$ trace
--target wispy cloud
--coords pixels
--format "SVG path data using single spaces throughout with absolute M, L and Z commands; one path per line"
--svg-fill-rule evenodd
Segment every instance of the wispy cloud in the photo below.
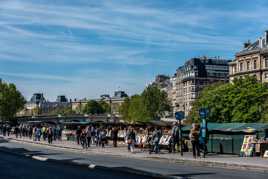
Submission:
M 47 90 L 51 88 L 51 95 L 60 90 L 60 84 L 75 90 L 64 91 L 71 95 L 82 89 L 75 86 L 87 86 L 80 94 L 85 96 L 103 92 L 102 88 L 107 89 L 116 86 L 123 86 L 133 92 L 138 91 L 157 73 L 168 72 L 172 74 L 178 64 L 182 64 L 187 58 L 198 55 L 211 55 L 216 56 L 220 55 L 226 58 L 232 58 L 232 54 L 241 48 L 241 43 L 249 38 L 254 38 L 264 30 L 268 25 L 266 21 L 268 8 L 260 0 L 253 3 L 241 1 L 229 7 L 230 0 L 216 3 L 208 3 L 204 1 L 183 0 L 179 1 L 143 1 L 139 0 L 131 1 L 108 1 L 104 0 L 94 1 L 69 1 L 61 0 L 57 1 L 47 0 L 1 0 L 0 5 L 0 71 L 0 75 L 9 77 L 15 80 L 20 78 L 31 79 L 39 79 L 42 83 L 33 82 L 33 84 L 17 81 L 25 91 L 31 87 L 36 90 L 40 84 Z M 21 71 L 12 71 L 12 65 L 24 62 L 31 65 L 21 67 Z M 53 64 L 61 64 L 65 72 L 57 73 L 58 69 L 52 70 Z M 49 80 L 60 82 L 58 87 L 49 83 Z M 90 84 L 94 84 L 94 89 L 86 91 Z M 34 70 L 35 65 L 39 67 L 39 71 Z M 70 71 L 74 71 L 70 77 Z M 92 75 L 96 79 L 90 79 Z

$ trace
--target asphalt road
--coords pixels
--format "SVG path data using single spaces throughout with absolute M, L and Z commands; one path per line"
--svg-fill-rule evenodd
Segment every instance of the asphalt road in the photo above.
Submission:
M 249 179 L 257 179 L 261 178 L 266 179 L 268 178 L 268 173 L 256 172 L 244 170 L 237 170 L 197 166 L 193 166 L 183 163 L 175 163 L 162 160 L 145 160 L 130 158 L 116 156 L 89 154 L 91 153 L 79 153 L 71 151 L 51 148 L 40 146 L 16 143 L 0 140 L 0 151 L 3 150 L 13 151 L 19 153 L 41 156 L 58 161 L 74 161 L 80 164 L 92 164 L 109 168 L 109 170 L 95 169 L 90 169 L 77 166 L 66 165 L 56 162 L 49 162 L 45 161 L 43 162 L 24 157 L 20 157 L 0 152 L 0 178 L 39 178 L 37 179 L 46 178 L 72 178 L 76 177 L 81 178 L 87 177 L 88 178 L 92 177 L 97 178 L 146 178 L 146 177 L 125 172 L 119 172 L 119 170 L 130 171 L 128 170 L 147 173 L 156 173 L 168 176 L 172 176 L 180 178 L 208 178 L 215 179 L 226 178 L 230 179 L 234 178 Z
M 62 179 L 68 179 L 91 178 L 107 178 L 105 179 L 112 178 L 116 178 L 120 179 L 127 178 L 134 179 L 138 178 L 145 179 L 151 177 L 147 177 L 128 173 L 110 170 L 94 169 L 90 169 L 85 167 L 66 165 L 58 163 L 48 162 L 44 162 L 27 158 L 0 152 L 0 178 L 3 179 Z

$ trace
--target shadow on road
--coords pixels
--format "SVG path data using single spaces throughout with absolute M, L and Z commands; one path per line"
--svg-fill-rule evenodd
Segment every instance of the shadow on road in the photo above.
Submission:
M 168 176 L 176 176 L 184 178 L 192 178 L 194 176 L 209 175 L 214 175 L 217 173 L 209 172 L 196 172 L 198 173 L 193 173 L 179 174 L 172 174 Z

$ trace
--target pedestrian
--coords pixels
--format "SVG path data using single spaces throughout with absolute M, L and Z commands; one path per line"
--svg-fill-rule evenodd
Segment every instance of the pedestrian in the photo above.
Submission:
M 94 126 L 91 126 L 90 131 L 91 129 L 91 144 L 95 144 L 94 143 L 96 144 L 96 141 L 95 136 L 96 138 L 95 130 Z
M 192 148 L 193 156 L 195 159 L 197 156 L 200 157 L 200 153 L 199 138 L 199 125 L 194 123 L 192 125 L 192 129 L 190 131 L 189 137 L 192 144 Z
M 175 122 L 173 127 L 171 131 L 171 137 L 169 143 L 169 150 L 170 154 L 171 152 L 175 153 L 176 149 L 176 146 L 179 146 L 180 136 L 179 127 L 177 122 Z
M 78 126 L 76 132 L 76 136 L 77 144 L 80 145 L 80 139 L 82 131 L 81 130 L 80 126 Z
M 47 133 L 48 143 L 51 144 L 52 144 L 53 138 L 53 131 L 51 127 L 49 127 Z
M 102 127 L 99 133 L 99 138 L 102 149 L 103 147 L 104 149 L 105 145 L 107 137 L 107 131 L 103 128 Z
M 87 148 L 89 148 L 91 143 L 91 126 L 89 126 L 88 128 L 87 126 L 86 135 L 86 142 Z
M 154 132 L 153 130 L 152 139 L 152 145 L 151 149 L 149 153 L 152 154 L 150 153 L 155 152 L 156 154 L 159 153 L 160 149 L 159 145 L 160 139 L 162 135 L 162 133 L 160 129 L 161 128 L 155 128 Z
M 16 125 L 14 131 L 16 138 L 18 138 L 19 132 L 19 127 L 17 126 Z
M 83 129 L 80 136 L 80 142 L 83 149 L 87 148 L 87 144 L 86 139 L 87 132 L 86 129 Z
M 113 127 L 111 133 L 111 137 L 113 141 L 113 147 L 117 147 L 118 133 L 118 129 L 115 127 Z
M 134 151 L 135 143 L 136 139 L 136 135 L 133 128 L 131 127 L 129 130 L 127 137 L 128 151 L 130 151 L 132 154 Z

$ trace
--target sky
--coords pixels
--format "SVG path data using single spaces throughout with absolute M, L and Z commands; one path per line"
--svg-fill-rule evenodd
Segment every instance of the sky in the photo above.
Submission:
M 234 58 L 234 54 L 242 48 L 244 42 L 248 40 L 253 41 L 264 33 L 268 28 L 268 1 L 257 0 L 177 0 L 69 0 L 0 0 L 0 76 L 4 81 L 15 83 L 27 100 L 34 92 L 42 92 L 48 100 L 54 101 L 57 95 L 65 95 L 69 98 L 96 98 L 103 94 L 108 94 L 112 95 L 115 90 L 123 90 L 132 95 L 140 92 L 159 74 L 173 75 L 178 67 L 190 58 L 202 56 L 215 57 L 215 56 L 230 60 Z

